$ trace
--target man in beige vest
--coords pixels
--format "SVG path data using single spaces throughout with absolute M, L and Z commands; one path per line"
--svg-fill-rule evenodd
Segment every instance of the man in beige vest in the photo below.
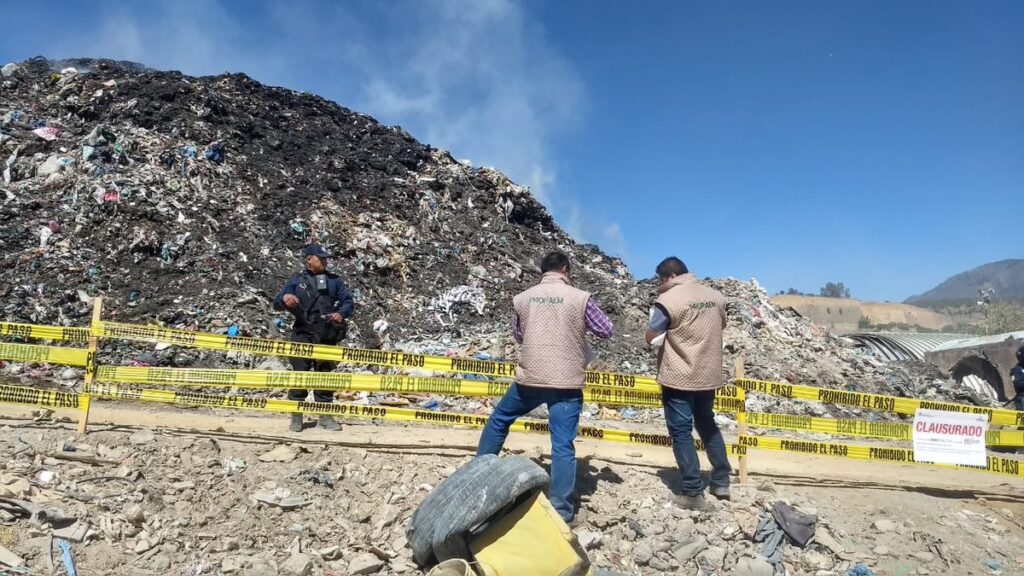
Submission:
M 682 475 L 683 494 L 677 498 L 677 504 L 686 508 L 702 510 L 707 508 L 697 452 L 693 443 L 692 431 L 695 427 L 705 446 L 712 469 L 709 492 L 720 499 L 728 499 L 730 467 L 723 438 L 714 418 L 713 405 L 716 390 L 723 386 L 722 363 L 723 330 L 726 324 L 726 300 L 719 292 L 702 284 L 678 257 L 668 257 L 655 268 L 659 284 L 656 300 L 645 337 L 648 344 L 659 345 L 657 382 L 662 386 L 662 401 L 675 459 Z
M 594 302 L 589 293 L 570 286 L 570 260 L 562 252 L 551 252 L 541 262 L 542 279 L 540 283 L 514 297 L 513 335 L 521 345 L 516 373 L 516 380 L 495 408 L 482 433 L 477 455 L 496 454 L 501 450 L 510 428 L 516 419 L 545 403 L 549 409 L 548 422 L 552 446 L 550 501 L 563 519 L 572 525 L 575 515 L 574 498 L 575 494 L 576 464 L 574 444 L 583 401 L 584 376 L 589 350 L 585 335 L 587 329 L 602 339 L 611 338 L 613 331 L 612 323 Z

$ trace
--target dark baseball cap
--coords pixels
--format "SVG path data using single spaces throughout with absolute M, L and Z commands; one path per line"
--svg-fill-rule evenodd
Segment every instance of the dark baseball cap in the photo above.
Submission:
M 317 244 L 312 244 L 305 247 L 302 251 L 303 257 L 314 256 L 321 258 L 329 258 L 330 256 L 327 251 L 325 251 L 323 247 Z

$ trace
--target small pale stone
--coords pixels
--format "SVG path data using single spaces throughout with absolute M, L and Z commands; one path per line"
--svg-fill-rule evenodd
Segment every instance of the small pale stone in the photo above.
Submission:
M 242 576 L 279 576 L 279 572 L 277 566 L 272 560 L 265 558 L 249 558 L 248 565 L 242 572 Z
M 917 559 L 923 562 L 929 563 L 935 560 L 935 556 L 933 553 L 926 551 L 921 551 L 913 554 L 912 556 Z
M 298 450 L 293 447 L 285 445 L 281 445 L 257 457 L 260 462 L 273 462 L 288 463 L 293 461 L 298 454 Z
M 708 541 L 702 536 L 695 539 L 688 539 L 679 546 L 674 549 L 672 553 L 673 557 L 682 565 L 684 565 L 708 547 Z
M 769 563 L 763 559 L 757 558 L 744 557 L 738 561 L 732 572 L 733 576 L 774 576 L 775 572 L 774 567 Z
M 283 576 L 311 576 L 313 569 L 313 558 L 307 554 L 297 553 L 292 555 L 279 566 L 279 573 Z
M 221 563 L 221 571 L 225 574 L 233 574 L 239 572 L 244 565 L 244 559 L 239 557 L 227 557 Z
M 667 562 L 656 556 L 653 556 L 649 562 L 650 567 L 663 573 L 669 572 L 672 566 Z
M 726 555 L 726 551 L 724 548 L 717 546 L 711 546 L 698 555 L 698 562 L 701 566 L 707 564 L 717 568 L 722 566 Z
M 129 436 L 129 442 L 134 445 L 143 445 L 151 443 L 155 440 L 155 435 L 150 429 L 144 429 L 137 431 Z
M 828 569 L 832 567 L 833 563 L 829 558 L 822 554 L 813 550 L 808 550 L 803 553 L 802 559 L 803 563 L 810 569 Z
M 649 563 L 653 556 L 653 552 L 647 544 L 639 544 L 634 550 L 634 559 L 638 564 L 643 565 Z
M 892 532 L 896 530 L 898 526 L 894 521 L 887 519 L 878 519 L 873 524 L 874 529 L 881 533 L 885 533 Z
M 352 576 L 356 576 L 372 574 L 377 572 L 384 568 L 384 563 L 376 555 L 369 553 L 361 553 L 350 561 L 348 568 L 349 572 Z
M 586 550 L 590 550 L 599 546 L 602 540 L 602 536 L 600 533 L 584 530 L 576 534 L 578 542 Z

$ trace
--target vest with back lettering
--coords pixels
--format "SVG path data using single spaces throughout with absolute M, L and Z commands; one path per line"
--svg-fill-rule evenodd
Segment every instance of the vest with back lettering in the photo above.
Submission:
M 586 308 L 590 293 L 570 286 L 561 274 L 550 272 L 544 274 L 540 283 L 513 297 L 514 310 L 518 316 L 523 338 L 516 371 L 516 380 L 520 385 L 566 389 L 580 389 L 584 387 L 585 369 L 587 361 L 586 322 Z

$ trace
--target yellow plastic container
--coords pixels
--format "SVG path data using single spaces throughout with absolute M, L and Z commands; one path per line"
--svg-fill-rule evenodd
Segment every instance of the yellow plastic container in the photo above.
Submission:
M 479 570 L 486 576 L 585 576 L 591 573 L 589 558 L 578 542 L 574 534 L 554 509 L 543 493 L 537 491 L 534 495 L 493 524 L 471 542 L 470 546 Z

